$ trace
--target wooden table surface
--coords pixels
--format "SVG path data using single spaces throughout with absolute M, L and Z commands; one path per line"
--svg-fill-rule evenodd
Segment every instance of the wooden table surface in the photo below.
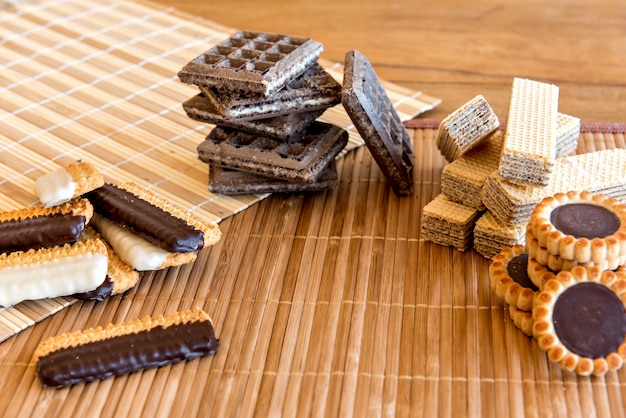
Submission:
M 309 36 L 323 43 L 325 47 L 323 57 L 333 61 L 343 61 L 345 52 L 356 48 L 368 57 L 382 78 L 413 89 L 421 89 L 443 99 L 443 103 L 429 115 L 436 118 L 443 117 L 477 94 L 484 94 L 499 115 L 506 115 L 512 78 L 518 75 L 560 85 L 559 111 L 580 117 L 585 121 L 617 122 L 626 120 L 626 9 L 620 0 L 586 1 L 582 0 L 501 2 L 492 0 L 472 1 L 447 0 L 431 1 L 399 0 L 296 1 L 268 0 L 263 1 L 241 0 L 235 4 L 229 1 L 157 0 L 161 4 L 173 6 L 196 16 L 202 16 L 219 23 L 239 29 L 251 29 Z

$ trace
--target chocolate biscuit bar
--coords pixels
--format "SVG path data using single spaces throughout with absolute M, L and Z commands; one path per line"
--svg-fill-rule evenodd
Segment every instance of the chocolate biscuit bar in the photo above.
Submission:
M 258 95 L 266 97 L 280 90 L 316 62 L 323 49 L 321 44 L 309 38 L 255 31 L 239 31 L 200 55 L 185 65 L 178 74 L 181 81 L 188 84 L 240 91 L 248 95 Z
M 395 192 L 399 195 L 408 195 L 412 193 L 412 172 L 414 161 L 413 146 L 410 138 L 373 68 L 367 58 L 357 51 L 350 51 L 346 54 L 345 61 L 342 98 L 342 104 L 368 147 L 372 155 Z
M 261 137 L 230 129 L 217 127 L 212 130 L 205 140 L 197 147 L 198 157 L 201 161 L 215 165 L 289 181 L 300 182 L 314 182 L 319 178 L 326 167 L 347 144 L 348 136 L 346 131 L 334 125 L 316 121 L 311 124 L 297 137 L 289 141 L 279 141 L 271 138 Z

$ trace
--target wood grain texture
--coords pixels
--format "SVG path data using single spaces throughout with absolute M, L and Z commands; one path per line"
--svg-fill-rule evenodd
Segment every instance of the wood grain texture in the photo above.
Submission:
M 324 44 L 323 57 L 333 61 L 342 61 L 346 51 L 357 48 L 369 58 L 382 78 L 415 90 L 424 90 L 443 99 L 443 103 L 431 113 L 431 117 L 442 118 L 477 94 L 484 94 L 501 118 L 506 116 L 512 79 L 516 76 L 532 78 L 557 84 L 561 87 L 559 110 L 591 121 L 614 122 L 624 120 L 626 113 L 626 20 L 626 7 L 618 0 L 586 1 L 582 0 L 505 2 L 494 0 L 463 1 L 455 0 L 427 1 L 402 0 L 392 1 L 375 0 L 319 1 L 245 0 L 239 1 L 155 0 L 160 3 L 240 29 L 254 29 L 310 36 Z

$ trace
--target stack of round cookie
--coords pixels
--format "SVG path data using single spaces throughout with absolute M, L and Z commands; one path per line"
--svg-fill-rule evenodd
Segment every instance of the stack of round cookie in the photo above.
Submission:
M 525 247 L 519 246 L 505 249 L 495 257 L 490 267 L 490 279 L 494 292 L 508 303 L 513 321 L 524 332 L 537 338 L 540 348 L 546 351 L 550 360 L 558 363 L 565 369 L 584 375 L 602 375 L 611 370 L 619 370 L 626 358 L 626 242 L 626 205 L 604 195 L 585 192 L 568 192 L 546 197 L 535 207 L 527 227 Z M 525 265 L 525 274 L 519 272 Z

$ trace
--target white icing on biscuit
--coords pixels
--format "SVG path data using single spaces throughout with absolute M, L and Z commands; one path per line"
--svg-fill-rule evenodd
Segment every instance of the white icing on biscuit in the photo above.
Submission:
M 35 192 L 41 202 L 48 207 L 60 204 L 70 200 L 73 196 L 76 190 L 77 185 L 73 180 L 71 176 L 64 168 L 61 168 L 39 177 L 35 182 Z
M 168 252 L 140 237 L 135 235 L 117 224 L 95 213 L 91 220 L 102 236 L 107 241 L 122 260 L 133 268 L 138 271 L 156 270 L 165 263 Z
M 8 307 L 22 301 L 64 296 L 91 291 L 95 289 L 104 282 L 107 273 L 108 261 L 106 254 L 97 254 L 87 253 L 65 257 L 61 257 L 37 263 L 17 265 L 0 269 L 0 306 Z

